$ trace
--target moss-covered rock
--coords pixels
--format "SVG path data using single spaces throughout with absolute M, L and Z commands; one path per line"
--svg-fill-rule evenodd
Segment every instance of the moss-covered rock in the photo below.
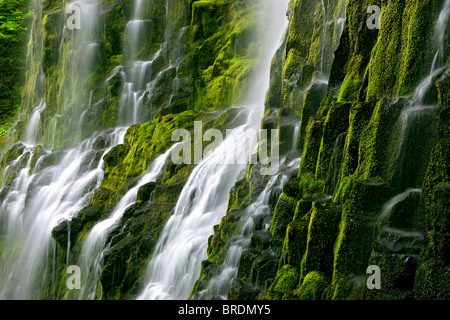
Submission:
M 301 279 L 303 279 L 310 271 L 319 270 L 331 277 L 333 267 L 333 263 L 334 257 L 331 253 L 335 243 L 341 218 L 341 209 L 335 206 L 327 205 L 323 206 L 317 202 L 313 207 L 310 218 L 306 245 L 306 249 L 301 262 Z
M 296 292 L 296 294 L 300 300 L 321 300 L 324 290 L 329 286 L 329 281 L 327 277 L 323 273 L 315 271 L 310 271 L 306 276 L 303 281 L 302 285 L 300 286 Z
M 273 237 L 282 237 L 285 233 L 288 225 L 293 219 L 296 207 L 296 203 L 295 199 L 287 196 L 286 194 L 282 194 L 276 205 L 273 220 L 272 218 L 272 223 L 269 230 Z

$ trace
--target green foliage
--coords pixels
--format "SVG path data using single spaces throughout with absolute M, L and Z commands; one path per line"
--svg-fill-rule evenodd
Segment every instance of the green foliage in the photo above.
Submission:
M 20 95 L 20 77 L 23 72 L 24 66 L 24 54 L 23 50 L 28 20 L 33 14 L 28 7 L 26 0 L 0 0 L 0 137 L 4 136 L 11 128 L 11 121 L 18 108 Z
M 24 0 L 0 0 L 0 40 L 6 40 L 10 43 L 22 43 L 27 28 L 25 24 L 26 19 L 32 15 L 31 11 L 27 10 L 27 5 L 26 5 L 28 1 Z

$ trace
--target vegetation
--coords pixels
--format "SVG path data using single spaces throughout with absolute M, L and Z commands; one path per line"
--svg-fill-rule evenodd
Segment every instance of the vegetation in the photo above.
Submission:
M 0 138 L 4 136 L 11 128 L 11 122 L 18 109 L 20 104 L 22 77 L 25 69 L 24 58 L 24 47 L 28 22 L 33 13 L 29 7 L 29 1 L 25 0 L 0 0 Z

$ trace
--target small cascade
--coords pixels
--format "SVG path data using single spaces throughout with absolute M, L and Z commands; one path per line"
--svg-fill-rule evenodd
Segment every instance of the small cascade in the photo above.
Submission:
M 167 222 L 156 245 L 154 253 L 148 268 L 146 286 L 137 299 L 187 299 L 200 272 L 200 264 L 206 257 L 207 238 L 213 233 L 213 226 L 217 224 L 226 211 L 229 195 L 223 190 L 230 190 L 235 183 L 241 171 L 245 169 L 245 164 L 223 164 L 224 155 L 228 154 L 236 148 L 235 141 L 249 130 L 254 130 L 256 123 L 252 120 L 262 116 L 255 107 L 246 116 L 246 123 L 230 135 L 214 150 L 209 153 L 199 165 L 194 169 L 181 193 L 173 214 Z
M 128 67 L 124 73 L 125 77 L 121 98 L 119 104 L 119 120 L 121 124 L 130 125 L 145 122 L 151 118 L 152 112 L 143 113 L 143 107 L 146 103 L 146 109 L 151 102 L 153 89 L 155 84 L 166 76 L 171 74 L 172 70 L 175 70 L 175 75 L 172 80 L 172 91 L 167 102 L 168 106 L 172 103 L 172 98 L 178 89 L 179 80 L 177 75 L 179 65 L 185 57 L 183 39 L 188 27 L 183 27 L 176 31 L 169 19 L 170 11 L 169 0 L 166 1 L 165 10 L 165 30 L 163 42 L 151 57 L 149 60 L 139 60 L 142 49 L 148 41 L 148 37 L 151 21 L 145 20 L 144 13 L 149 4 L 141 0 L 134 1 L 134 9 L 132 19 L 128 22 L 126 27 L 125 62 Z M 157 104 L 158 108 L 166 106 Z
M 25 142 L 29 144 L 35 144 L 36 142 L 38 130 L 42 112 L 45 108 L 46 104 L 43 98 L 37 107 L 36 107 L 30 117 L 29 122 L 27 128 Z
M 294 166 L 286 168 L 283 163 L 285 170 L 281 170 L 278 174 L 271 177 L 264 189 L 259 195 L 255 201 L 241 213 L 240 224 L 240 234 L 229 240 L 229 247 L 226 256 L 218 274 L 210 280 L 206 289 L 198 293 L 195 299 L 227 299 L 232 280 L 238 276 L 238 267 L 241 255 L 250 245 L 250 239 L 252 235 L 256 230 L 257 224 L 262 224 L 262 230 L 268 230 L 270 226 L 271 216 L 272 213 L 269 204 L 270 199 L 275 189 L 280 188 L 295 174 L 295 170 L 291 170 Z M 295 159 L 292 164 L 297 164 L 297 169 L 300 159 Z
M 67 131 L 69 138 L 75 143 L 86 137 L 84 130 L 86 121 L 85 112 L 90 108 L 92 93 L 92 88 L 86 83 L 99 71 L 97 70 L 100 60 L 100 46 L 99 19 L 101 6 L 98 0 L 89 1 L 79 0 L 66 5 L 77 5 L 80 9 L 80 15 L 82 28 L 70 30 L 64 26 L 64 33 L 68 33 L 70 41 L 68 54 L 64 52 L 65 46 L 61 44 L 60 55 L 65 57 L 61 66 L 68 69 L 67 79 L 64 85 L 66 92 L 63 102 L 56 114 L 45 116 L 52 116 L 55 124 L 55 128 L 60 129 L 59 126 L 70 127 Z M 59 136 L 54 135 L 50 145 L 56 145 Z
M 389 166 L 392 183 L 396 190 L 400 191 L 406 188 L 416 188 L 420 187 L 426 172 L 427 164 L 427 160 L 431 151 L 432 142 L 434 138 L 435 116 L 435 106 L 407 105 L 402 111 L 398 120 L 394 128 L 394 136 L 391 148 L 395 151 L 390 160 Z
M 422 189 L 415 189 L 411 188 L 393 197 L 385 203 L 377 219 L 376 238 L 377 243 L 382 246 L 389 249 L 393 253 L 413 255 L 417 255 L 419 251 L 424 238 L 423 232 L 417 228 L 422 222 L 417 221 L 421 215 L 420 211 L 422 199 Z
M 155 182 L 161 174 L 166 163 L 173 149 L 177 144 L 158 157 L 152 163 L 148 173 L 144 174 L 137 184 L 126 193 L 115 207 L 108 218 L 96 224 L 90 232 L 82 248 L 78 265 L 83 267 L 84 275 L 83 283 L 87 284 L 82 289 L 77 299 L 95 299 L 97 292 L 97 286 L 100 273 L 103 255 L 102 253 L 106 246 L 106 241 L 109 234 L 118 224 L 124 213 L 128 207 L 136 202 L 137 195 L 140 187 L 151 182 Z
M 422 193 L 422 189 L 409 189 L 397 195 L 392 198 L 384 204 L 380 214 L 378 218 L 381 221 L 385 220 L 391 212 L 394 207 L 395 206 L 399 203 L 403 201 L 413 193 L 417 193 L 420 194 Z
M 269 204 L 270 199 L 277 189 L 281 194 L 282 187 L 293 177 L 297 175 L 301 158 L 297 151 L 297 147 L 302 128 L 301 127 L 302 123 L 296 122 L 293 129 L 291 148 L 287 156 L 283 161 L 277 174 L 271 177 L 264 189 L 243 213 L 240 219 L 241 225 L 237 228 L 240 229 L 240 234 L 230 239 L 227 245 L 229 247 L 223 263 L 220 265 L 218 274 L 209 281 L 207 288 L 200 292 L 196 293 L 194 299 L 227 299 L 229 290 L 233 280 L 238 276 L 238 267 L 241 255 L 245 250 L 249 248 L 251 236 L 258 230 L 266 231 L 270 228 L 271 215 L 272 213 Z M 303 97 L 313 89 L 318 91 L 322 90 L 324 95 L 328 85 L 328 81 L 331 64 L 327 59 L 332 51 L 328 52 L 326 44 L 331 43 L 333 37 L 339 38 L 342 33 L 345 19 L 345 2 L 341 2 L 339 17 L 337 21 L 332 20 L 330 3 L 322 0 L 322 7 L 324 11 L 324 20 L 323 22 L 324 34 L 321 39 L 321 47 L 319 60 L 316 72 L 313 77 L 310 83 L 300 92 Z M 309 118 L 309 114 L 304 113 L 305 118 Z M 263 225 L 256 228 L 257 224 L 261 224 L 263 220 Z M 335 49 L 339 43 L 333 43 Z M 334 29 L 329 28 L 332 24 Z

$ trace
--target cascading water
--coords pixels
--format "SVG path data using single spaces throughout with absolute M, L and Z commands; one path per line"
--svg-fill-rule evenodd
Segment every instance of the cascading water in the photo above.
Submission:
M 242 171 L 246 169 L 246 164 L 224 164 L 223 156 L 235 152 L 237 146 L 236 141 L 250 132 L 257 132 L 263 114 L 265 93 L 269 86 L 270 72 L 270 61 L 280 43 L 281 36 L 287 25 L 286 15 L 287 1 L 281 0 L 272 3 L 269 7 L 271 11 L 270 19 L 266 22 L 269 27 L 265 36 L 266 51 L 262 59 L 248 98 L 249 104 L 243 107 L 243 115 L 240 120 L 245 121 L 243 125 L 237 128 L 215 149 L 208 154 L 198 166 L 194 169 L 182 191 L 173 214 L 164 227 L 148 267 L 146 284 L 138 299 L 187 299 L 199 275 L 201 262 L 206 258 L 207 239 L 213 233 L 213 226 L 217 224 L 225 213 L 227 208 L 229 197 L 228 192 L 233 187 Z M 254 150 L 255 144 L 249 149 Z
M 151 100 L 153 89 L 156 83 L 168 73 L 175 68 L 175 76 L 172 82 L 172 88 L 171 97 L 167 103 L 170 105 L 172 97 L 178 89 L 179 80 L 177 77 L 179 64 L 183 61 L 185 55 L 183 38 L 185 35 L 187 28 L 183 27 L 177 30 L 178 24 L 169 20 L 170 10 L 170 0 L 166 0 L 165 6 L 164 21 L 165 29 L 163 40 L 158 49 L 154 52 L 149 60 L 139 60 L 140 52 L 148 40 L 148 34 L 150 21 L 146 19 L 145 14 L 147 7 L 153 5 L 141 0 L 135 0 L 132 19 L 127 24 L 126 29 L 125 58 L 125 64 L 130 66 L 122 73 L 125 79 L 119 104 L 119 121 L 124 124 L 130 125 L 147 120 L 153 115 L 151 111 L 149 115 L 143 114 L 143 105 L 146 100 Z M 179 21 L 183 19 L 181 14 Z M 161 66 L 161 61 L 165 62 Z M 132 112 L 129 111 L 131 107 Z
M 125 127 L 97 133 L 71 149 L 59 152 L 39 149 L 41 153 L 37 153 L 38 133 L 42 113 L 47 105 L 43 98 L 29 118 L 28 123 L 23 154 L 6 168 L 5 172 L 19 171 L 9 188 L 5 187 L 2 191 L 6 193 L 1 206 L 2 233 L 6 234 L 3 246 L 0 287 L 1 298 L 16 299 L 41 298 L 43 292 L 39 290 L 45 281 L 45 264 L 52 248 L 56 248 L 50 234 L 61 221 L 70 221 L 89 201 L 95 188 L 99 185 L 103 177 L 103 156 L 114 146 L 123 142 Z M 77 75 L 71 87 L 70 99 L 78 103 L 70 102 L 62 111 L 70 114 L 75 124 L 72 134 L 75 138 L 80 131 L 79 125 L 82 120 L 83 97 L 79 95 L 86 77 L 94 68 L 98 47 L 95 41 L 97 34 L 97 2 L 75 2 L 80 8 L 84 18 L 83 31 L 76 35 L 72 34 L 73 49 L 70 54 L 71 75 Z M 21 164 L 26 157 L 28 160 L 25 165 Z M 102 148 L 97 145 L 101 141 Z M 52 137 L 57 137 L 55 131 Z M 53 164 L 58 157 L 58 162 Z
M 34 144 L 37 134 L 38 129 L 41 116 L 41 113 L 45 107 L 45 102 L 43 98 L 37 107 L 36 107 L 31 116 L 27 128 L 25 141 L 30 144 Z
M 159 177 L 173 149 L 176 144 L 154 160 L 150 167 L 149 172 L 144 175 L 135 186 L 126 193 L 115 207 L 108 218 L 96 224 L 90 232 L 83 246 L 78 264 L 84 271 L 83 276 L 85 277 L 82 282 L 86 284 L 81 290 L 78 296 L 79 299 L 96 299 L 98 279 L 101 270 L 101 266 L 103 255 L 102 253 L 105 248 L 107 237 L 111 230 L 115 228 L 119 222 L 127 208 L 131 205 L 135 203 L 139 188 L 148 183 L 153 182 Z
M 263 191 L 259 195 L 255 201 L 243 212 L 241 218 L 240 235 L 233 237 L 229 242 L 229 246 L 228 251 L 218 275 L 211 279 L 206 289 L 198 293 L 197 299 L 214 298 L 226 299 L 232 279 L 236 278 L 238 274 L 238 266 L 241 255 L 248 247 L 250 243 L 250 237 L 255 231 L 255 221 L 263 221 L 263 230 L 268 230 L 270 226 L 270 220 L 271 210 L 269 205 L 269 201 L 274 189 L 282 187 L 296 172 L 301 160 L 298 158 L 285 165 L 284 163 L 280 164 L 283 170 L 271 177 Z
M 45 263 L 50 253 L 49 248 L 53 242 L 51 232 L 62 220 L 70 221 L 82 208 L 88 204 L 95 188 L 99 186 L 103 176 L 103 156 L 109 151 L 112 146 L 122 143 L 125 132 L 125 128 L 119 128 L 112 131 L 97 134 L 72 149 L 62 152 L 60 161 L 55 165 L 49 166 L 35 173 L 31 170 L 37 171 L 40 162 L 50 155 L 45 154 L 37 160 L 36 165 L 32 166 L 32 154 L 34 146 L 26 145 L 23 155 L 10 165 L 13 170 L 20 170 L 4 198 L 0 209 L 3 232 L 6 236 L 3 246 L 5 252 L 2 258 L 2 264 L 0 268 L 0 297 L 10 299 L 22 299 L 39 298 L 41 294 L 40 288 L 42 288 Z M 108 147 L 102 150 L 95 150 L 94 145 L 99 139 L 103 140 Z M 28 160 L 24 168 L 16 167 L 25 156 Z
M 61 151 L 46 149 L 37 145 L 39 141 L 38 136 L 41 114 L 45 109 L 46 104 L 44 98 L 29 118 L 25 140 L 22 145 L 23 153 L 4 170 L 3 177 L 13 182 L 2 189 L 3 197 L 0 210 L 2 234 L 5 234 L 3 245 L 2 264 L 0 268 L 0 297 L 10 299 L 37 299 L 43 296 L 42 288 L 46 280 L 46 261 L 55 247 L 51 231 L 64 220 L 69 221 L 89 202 L 95 189 L 103 178 L 103 156 L 114 146 L 123 142 L 125 128 L 120 127 L 93 134 L 90 138 L 80 142 L 73 148 Z M 81 88 L 85 76 L 91 71 L 95 63 L 97 26 L 97 3 L 80 2 L 76 3 L 87 18 L 83 30 L 73 41 L 74 49 L 70 55 L 72 72 L 78 74 L 71 91 L 73 101 L 78 99 L 77 91 Z M 71 103 L 62 112 L 68 112 L 76 123 L 72 136 L 77 137 L 79 120 L 83 111 L 83 104 Z M 4 176 L 11 172 L 19 172 L 15 175 Z

